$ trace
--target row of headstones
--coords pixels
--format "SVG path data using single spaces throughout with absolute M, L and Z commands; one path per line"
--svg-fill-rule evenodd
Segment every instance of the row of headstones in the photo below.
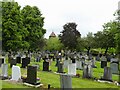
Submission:
M 8 63 L 10 63 L 10 67 L 12 67 L 12 66 L 17 64 L 17 63 L 21 64 L 21 68 L 26 68 L 27 65 L 30 64 L 30 58 L 28 57 L 20 58 L 22 57 L 18 57 L 14 58 L 10 57 L 8 59 Z M 2 63 L 3 65 L 5 62 L 5 58 L 1 57 L 3 58 L 0 58 L 0 67 Z M 22 59 L 22 64 L 21 62 Z
M 33 65 L 31 66 L 27 66 L 27 78 L 21 78 L 21 70 L 19 66 L 17 66 L 13 65 L 12 68 L 12 73 L 10 81 L 11 80 L 17 81 L 21 80 L 24 82 L 25 82 L 36 85 L 36 84 L 40 83 L 37 81 L 37 67 Z M 2 70 L 1 75 L 1 77 L 4 81 L 4 79 L 8 79 L 8 64 L 2 64 L 1 69 Z M 23 79 L 24 80 L 22 80 L 22 79 Z
M 63 88 L 67 88 L 72 90 L 72 80 L 71 77 L 72 79 L 71 75 L 64 74 L 60 74 L 60 87 Z M 103 80 L 112 81 L 112 75 L 110 67 L 104 67 L 104 73 L 102 78 L 101 79 Z M 91 67 L 92 66 L 86 65 L 84 69 L 83 76 L 83 78 L 91 78 L 92 77 L 92 73 L 91 70 L 92 72 Z

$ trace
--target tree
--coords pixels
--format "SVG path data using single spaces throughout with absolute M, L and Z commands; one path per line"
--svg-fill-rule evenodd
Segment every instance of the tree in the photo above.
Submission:
M 63 45 L 60 41 L 58 37 L 52 37 L 48 39 L 47 39 L 46 43 L 45 50 L 50 50 L 51 51 L 56 50 L 60 51 L 62 49 Z
M 24 47 L 29 47 L 29 45 L 26 41 L 25 42 L 23 38 L 28 34 L 27 31 L 23 26 L 22 17 L 20 13 L 20 7 L 17 2 L 2 2 L 2 46 L 3 50 L 7 50 L 7 51 L 9 50 L 16 51 Z
M 30 46 L 30 48 L 28 49 L 33 50 L 38 49 L 41 43 L 38 44 L 38 43 L 46 32 L 46 31 L 47 30 L 43 29 L 44 21 L 44 17 L 42 17 L 42 15 L 39 9 L 35 6 L 32 7 L 28 5 L 24 7 L 21 11 L 21 12 L 23 19 L 24 27 L 27 29 L 28 33 L 28 34 L 25 38 L 26 41 L 29 42 Z
M 77 25 L 76 23 L 68 23 L 63 26 L 63 30 L 59 36 L 60 40 L 66 48 L 67 49 L 73 49 L 71 50 L 76 49 L 76 47 L 78 43 L 78 38 L 82 37 L 81 36 L 80 32 L 76 29 Z
M 94 37 L 92 32 L 89 32 L 87 35 L 87 37 L 84 37 L 83 40 L 83 44 L 84 46 L 87 50 L 87 55 L 89 55 L 90 51 L 90 49 L 94 47 L 95 46 Z

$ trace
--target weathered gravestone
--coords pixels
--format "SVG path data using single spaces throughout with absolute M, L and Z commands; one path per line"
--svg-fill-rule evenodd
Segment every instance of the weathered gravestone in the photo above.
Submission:
M 77 60 L 76 63 L 76 68 L 82 70 L 83 68 L 83 64 L 81 60 Z
M 12 79 L 11 80 L 19 81 L 21 78 L 21 71 L 19 66 L 14 66 L 13 64 L 12 71 Z
M 11 59 L 10 66 L 11 68 L 12 66 L 17 64 L 16 61 L 16 59 L 15 58 Z
M 64 60 L 64 68 L 68 68 L 69 62 L 69 60 Z
M 60 88 L 63 90 L 69 89 L 67 90 L 72 90 L 72 80 L 70 75 L 62 74 L 60 76 Z
M 92 73 L 93 73 L 91 65 L 87 64 L 85 66 L 84 64 L 83 74 L 83 78 L 92 78 Z
M 43 63 L 43 71 L 49 71 L 49 62 L 45 61 Z
M 111 68 L 109 67 L 104 67 L 104 74 L 102 79 L 105 80 L 111 81 L 112 79 L 112 75 Z
M 110 66 L 112 74 L 118 74 L 119 72 L 118 68 L 119 69 L 118 67 L 118 63 L 110 63 Z
M 68 74 L 71 75 L 76 75 L 76 65 L 75 60 L 72 60 L 72 63 L 69 63 L 68 68 Z
M 3 79 L 8 77 L 8 64 L 2 64 L 1 69 L 2 67 L 2 71 L 1 75 Z
M 91 61 L 92 63 L 92 68 L 97 68 L 97 66 L 95 64 L 95 60 L 92 59 Z
M 101 68 L 103 68 L 107 66 L 107 60 L 104 55 L 103 57 L 102 55 L 101 60 Z
M 57 72 L 59 73 L 63 73 L 63 63 L 59 62 L 58 64 L 58 68 Z
M 26 81 L 27 83 L 35 85 L 39 84 L 41 83 L 37 82 L 37 67 L 35 66 L 28 66 L 27 69 L 27 77 Z

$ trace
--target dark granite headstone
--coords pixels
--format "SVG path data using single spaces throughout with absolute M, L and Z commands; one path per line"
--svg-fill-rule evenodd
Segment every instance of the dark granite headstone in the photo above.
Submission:
M 63 63 L 60 63 L 59 61 L 58 68 L 57 72 L 59 73 L 63 73 Z
M 101 68 L 103 68 L 107 66 L 107 61 L 101 61 Z
M 4 58 L 2 56 L 0 59 L 0 67 L 2 63 L 3 65 L 4 63 Z
M 16 59 L 17 63 L 21 63 L 21 57 L 19 56 L 20 57 L 16 57 Z
M 44 61 L 43 64 L 43 71 L 49 71 L 49 62 Z
M 27 67 L 29 63 L 30 65 L 30 58 L 28 57 L 24 58 L 22 58 L 22 66 L 20 67 L 25 68 L 26 68 L 26 65 Z
M 27 69 L 27 77 L 26 82 L 34 85 L 38 84 L 37 81 L 37 67 L 35 66 L 28 66 Z
M 10 66 L 11 68 L 12 66 L 17 64 L 16 61 L 16 59 L 15 58 L 11 59 Z

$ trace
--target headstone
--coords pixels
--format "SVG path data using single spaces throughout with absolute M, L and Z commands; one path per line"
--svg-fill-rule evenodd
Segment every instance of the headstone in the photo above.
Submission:
M 69 60 L 64 60 L 64 68 L 68 68 L 69 62 Z
M 82 70 L 83 68 L 82 61 L 81 60 L 77 60 L 76 63 L 76 68 Z
M 35 66 L 28 66 L 27 69 L 27 77 L 26 82 L 30 84 L 37 85 L 38 84 L 37 79 L 37 67 Z
M 12 71 L 12 79 L 10 80 L 14 80 L 17 81 L 21 79 L 21 74 L 20 67 L 18 66 L 14 66 L 13 64 Z
M 116 63 L 110 63 L 110 66 L 112 74 L 118 74 L 119 72 L 118 68 L 118 64 Z
M 111 69 L 110 67 L 104 67 L 104 72 L 103 79 L 106 80 L 110 80 L 111 82 L 112 78 L 112 74 Z
M 92 63 L 92 68 L 97 68 L 97 66 L 95 64 L 95 60 L 92 59 L 91 61 Z
M 24 58 L 22 58 L 22 66 L 20 67 L 25 68 L 26 68 L 26 65 L 27 67 L 29 63 L 30 65 L 30 58 L 28 57 Z
M 12 67 L 14 65 L 16 65 L 16 59 L 14 57 L 12 60 L 11 58 L 10 67 Z
M 60 88 L 63 90 L 69 89 L 67 90 L 72 90 L 72 80 L 70 75 L 62 74 L 60 76 Z
M 17 58 L 16 56 L 16 61 L 17 63 L 21 63 L 21 57 L 19 55 Z
M 57 73 L 58 72 L 59 73 L 63 73 L 63 63 L 59 62 L 58 67 Z
M 7 76 L 8 78 L 8 64 L 2 64 L 2 75 L 1 76 L 6 78 Z
M 85 65 L 83 71 L 83 78 L 92 78 L 92 69 L 91 65 Z
M 2 56 L 0 59 L 0 67 L 4 62 L 4 58 Z
M 49 62 L 44 61 L 43 64 L 43 71 L 49 71 Z
M 76 75 L 76 63 L 69 63 L 68 68 L 68 74 L 71 75 Z
M 107 66 L 107 60 L 103 55 L 101 58 L 101 68 L 103 68 Z

